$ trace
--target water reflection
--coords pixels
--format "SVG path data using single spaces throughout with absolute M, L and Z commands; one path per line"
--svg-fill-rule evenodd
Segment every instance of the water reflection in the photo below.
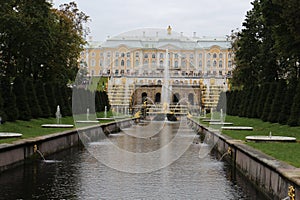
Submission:
M 28 163 L 21 167 L 15 168 L 0 175 L 0 199 L 223 199 L 266 199 L 259 195 L 253 188 L 236 173 L 213 155 L 200 159 L 198 153 L 201 148 L 210 148 L 206 145 L 200 143 L 198 138 L 193 131 L 187 131 L 185 135 L 182 135 L 181 139 L 191 138 L 193 142 L 181 157 L 170 165 L 162 169 L 154 171 L 150 173 L 125 173 L 106 166 L 93 157 L 86 148 L 74 148 L 54 155 L 46 158 L 50 160 L 60 160 L 63 162 L 50 163 L 36 162 L 32 163 Z M 121 155 L 117 155 L 108 150 L 112 143 L 129 151 L 150 152 L 166 144 L 172 136 L 155 135 L 153 139 L 147 141 L 143 138 L 136 139 L 123 133 L 120 133 L 112 137 L 95 142 L 89 143 L 89 148 L 97 149 L 97 153 L 108 154 L 107 156 L 119 165 L 123 165 L 124 162 L 131 163 L 133 168 L 138 168 L 136 160 L 125 160 Z M 160 137 L 166 137 L 165 140 Z

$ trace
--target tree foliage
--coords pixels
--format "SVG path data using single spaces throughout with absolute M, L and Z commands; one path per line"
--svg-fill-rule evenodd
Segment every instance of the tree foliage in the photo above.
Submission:
M 14 85 L 14 81 L 18 77 L 29 81 L 26 87 L 27 99 L 32 98 L 29 101 L 33 117 L 45 117 L 49 116 L 49 107 L 46 103 L 43 88 L 36 84 L 51 82 L 50 85 L 54 85 L 59 84 L 62 89 L 64 96 L 69 96 L 66 88 L 67 84 L 75 80 L 76 75 L 78 68 L 78 59 L 84 44 L 86 43 L 85 38 L 88 33 L 88 28 L 84 27 L 90 18 L 78 9 L 76 3 L 72 2 L 62 5 L 57 9 L 47 0 L 0 0 L 0 72 L 2 92 L 4 108 L 5 113 L 8 119 L 12 121 L 19 118 L 17 110 L 19 109 L 10 103 L 16 101 L 10 85 Z M 46 88 L 46 94 L 51 91 L 47 98 L 52 114 L 56 106 L 55 98 L 52 87 Z M 20 109 L 20 120 L 26 116 L 25 111 Z M 64 103 L 69 106 L 70 98 L 68 97 Z M 70 115 L 70 106 L 67 111 Z M 26 104 L 17 106 L 24 107 Z M 35 98 L 38 94 L 38 100 Z M 39 108 L 42 103 L 44 104 Z
M 233 73 L 233 83 L 237 86 L 259 85 L 268 82 L 273 82 L 279 79 L 285 79 L 289 80 L 294 79 L 299 79 L 299 74 L 300 70 L 299 66 L 300 50 L 300 18 L 298 10 L 299 10 L 299 1 L 295 0 L 290 0 L 286 1 L 280 0 L 255 0 L 252 4 L 254 8 L 247 12 L 246 18 L 243 24 L 243 29 L 239 32 L 235 34 L 234 41 L 232 46 L 235 53 L 235 61 L 236 67 Z
M 235 55 L 235 63 L 236 67 L 233 72 L 232 84 L 234 88 L 239 88 L 238 92 L 230 92 L 229 112 L 235 115 L 250 117 L 260 118 L 265 121 L 276 122 L 283 124 L 288 124 L 292 126 L 296 126 L 300 125 L 299 118 L 299 87 L 297 88 L 295 83 L 299 82 L 300 76 L 300 14 L 299 10 L 300 6 L 300 1 L 296 0 L 255 0 L 250 4 L 254 5 L 252 9 L 248 11 L 241 31 L 232 32 L 231 37 L 232 41 L 232 49 Z M 247 89 L 252 87 L 252 91 Z M 239 107 L 236 111 L 237 105 Z

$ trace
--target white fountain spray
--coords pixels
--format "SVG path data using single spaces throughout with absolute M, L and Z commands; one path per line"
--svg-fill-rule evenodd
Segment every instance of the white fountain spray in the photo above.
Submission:
M 107 106 L 105 106 L 104 114 L 104 118 L 107 118 Z
M 169 112 L 170 93 L 171 89 L 169 83 L 169 53 L 167 48 L 166 53 L 166 58 L 164 64 L 164 76 L 162 90 L 162 97 L 163 109 L 163 113 L 165 113 L 165 114 Z
M 60 107 L 58 104 L 57 108 L 56 115 L 57 124 L 60 124 L 61 122 L 61 118 L 62 116 L 60 111 Z
M 88 107 L 87 110 L 86 118 L 88 118 L 85 120 L 89 121 L 89 119 L 90 111 Z

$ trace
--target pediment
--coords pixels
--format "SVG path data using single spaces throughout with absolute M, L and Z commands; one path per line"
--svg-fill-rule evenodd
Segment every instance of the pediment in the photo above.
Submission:
M 158 46 L 159 49 L 164 49 L 167 50 L 165 49 L 172 50 L 177 50 L 181 49 L 181 48 L 175 45 L 171 44 L 164 44 L 166 45 Z

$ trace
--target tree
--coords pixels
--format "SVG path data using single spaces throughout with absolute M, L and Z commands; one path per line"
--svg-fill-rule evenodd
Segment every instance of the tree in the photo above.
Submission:
M 52 83 L 48 82 L 45 85 L 46 96 L 47 98 L 50 110 L 50 116 L 54 117 L 56 112 L 57 106 L 58 105 L 56 100 L 56 96 L 54 90 L 54 85 Z
M 261 118 L 262 115 L 264 110 L 265 103 L 268 93 L 270 87 L 270 83 L 266 83 L 264 84 L 263 84 L 261 88 L 261 92 L 259 98 L 256 110 L 257 117 L 260 118 Z
M 31 78 L 27 78 L 25 85 L 26 93 L 27 93 L 28 101 L 31 112 L 32 117 L 34 118 L 38 118 L 42 115 L 41 112 L 41 108 L 38 102 L 36 93 L 35 88 L 33 84 L 33 82 Z
M 72 2 L 68 4 L 65 4 L 58 9 L 53 9 L 51 3 L 47 0 L 25 1 L 1 0 L 0 17 L 0 39 L 1 43 L 0 48 L 1 55 L 0 60 L 0 74 L 12 80 L 19 75 L 32 78 L 36 81 L 40 79 L 44 82 L 49 80 L 66 84 L 70 81 L 74 80 L 76 75 L 79 55 L 85 42 L 85 37 L 89 30 L 83 27 L 88 20 L 90 18 L 78 10 L 76 3 Z
M 2 94 L 4 94 L 6 95 L 3 95 L 4 103 L 3 105 L 4 109 L 3 109 L 7 117 L 7 121 L 15 121 L 17 120 L 19 116 L 19 112 L 16 103 L 16 99 L 15 95 L 12 90 L 11 82 L 7 79 L 3 80 L 2 79 L 1 85 L 2 83 Z
M 17 107 L 19 111 L 19 119 L 21 120 L 25 120 L 27 121 L 31 119 L 31 111 L 29 107 L 28 100 L 25 89 L 23 80 L 21 77 L 17 77 L 14 82 L 13 88 L 13 92 L 15 95 L 17 102 Z
M 261 69 L 261 65 L 259 57 L 261 42 L 260 36 L 263 29 L 263 24 L 261 16 L 261 6 L 258 0 L 251 3 L 253 5 L 253 9 L 247 12 L 246 18 L 243 24 L 244 28 L 238 34 L 232 46 L 235 53 L 235 61 L 236 67 L 233 71 L 233 76 L 232 81 L 234 85 L 248 86 L 259 83 L 259 73 Z
M 276 92 L 277 87 L 277 83 L 275 82 L 273 83 L 271 83 L 268 92 L 267 90 L 267 95 L 265 100 L 263 112 L 261 118 L 264 121 L 268 121 L 268 118 L 271 111 L 271 106 L 273 102 L 274 97 Z
M 278 120 L 281 109 L 284 100 L 283 96 L 284 97 L 286 93 L 286 84 L 285 80 L 282 80 L 282 79 L 278 82 L 275 95 L 273 102 L 271 106 L 271 112 L 270 112 L 268 117 L 268 121 L 273 123 L 278 122 Z
M 289 118 L 291 111 L 291 107 L 293 103 L 293 99 L 295 95 L 295 91 L 297 86 L 297 82 L 294 80 L 290 82 L 289 82 L 287 86 L 287 89 L 285 94 L 283 103 L 280 110 L 281 110 L 278 117 L 278 122 L 281 124 L 287 124 L 287 122 Z
M 293 103 L 291 109 L 291 113 L 288 121 L 288 125 L 291 126 L 299 126 L 300 124 L 300 81 L 298 81 L 298 83 L 296 93 L 293 99 Z
M 251 118 L 255 117 L 253 115 L 254 109 L 257 107 L 255 107 L 257 99 L 258 99 L 258 93 L 259 87 L 257 86 L 253 86 L 252 88 L 251 86 L 249 93 L 250 91 L 249 103 L 247 109 L 246 116 Z
M 36 91 L 38 103 L 40 106 L 42 112 L 41 113 L 41 117 L 46 118 L 50 117 L 51 115 L 50 106 L 49 108 L 48 100 L 46 94 L 44 85 L 42 81 L 40 80 L 38 80 L 35 85 L 35 89 Z
M 252 111 L 250 117 L 256 118 L 260 118 L 259 117 L 258 113 L 259 114 L 257 111 L 258 105 L 259 107 L 260 102 L 259 102 L 262 91 L 262 88 L 258 86 L 254 88 L 256 88 L 257 89 L 254 95 L 256 97 L 252 97 L 256 99 L 255 100 L 254 102 Z
M 7 117 L 4 111 L 4 101 L 2 97 L 1 87 L 0 89 L 0 112 L 1 122 L 0 123 L 4 123 L 7 119 Z

